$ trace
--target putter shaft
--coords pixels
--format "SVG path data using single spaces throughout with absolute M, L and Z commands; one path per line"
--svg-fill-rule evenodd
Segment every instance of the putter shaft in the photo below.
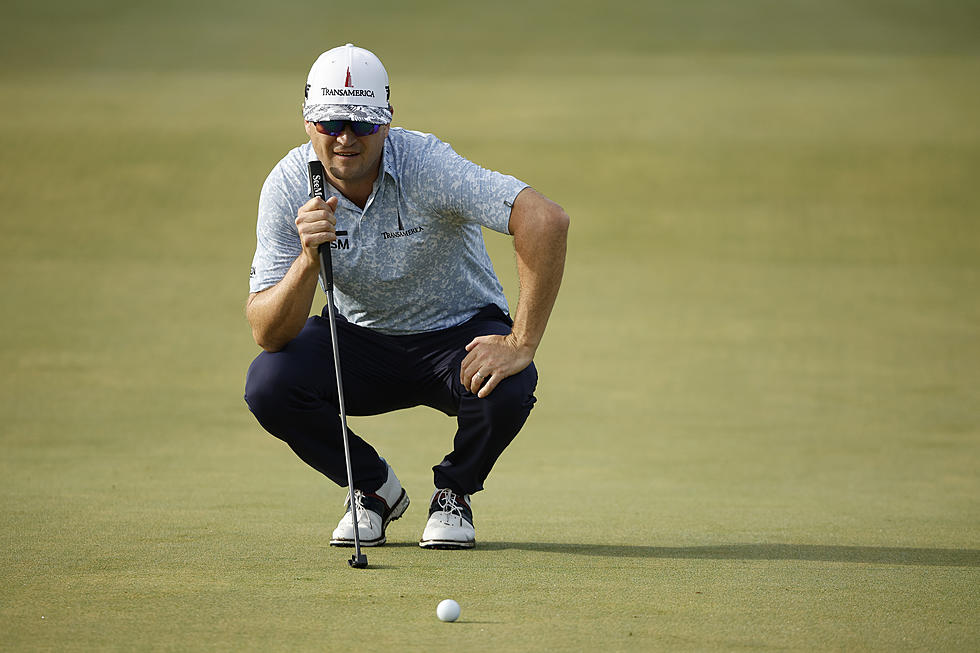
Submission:
M 318 246 L 320 261 L 320 272 L 325 284 L 333 356 L 338 395 L 338 400 L 349 493 L 348 499 L 353 525 L 355 553 L 348 562 L 352 568 L 367 568 L 367 556 L 361 553 L 360 545 L 357 510 L 354 492 L 346 412 L 339 355 L 339 351 L 334 303 L 332 262 L 329 242 Z M 308 162 L 312 192 L 314 196 L 325 199 L 325 172 L 319 160 Z

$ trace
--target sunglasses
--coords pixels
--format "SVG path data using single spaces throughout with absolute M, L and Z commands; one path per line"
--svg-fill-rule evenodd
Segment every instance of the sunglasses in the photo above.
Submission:
M 316 129 L 319 133 L 335 137 L 341 135 L 347 126 L 350 126 L 351 130 L 355 136 L 360 137 L 371 135 L 377 133 L 382 125 L 365 122 L 344 120 L 329 120 L 327 121 L 319 121 L 313 123 Z

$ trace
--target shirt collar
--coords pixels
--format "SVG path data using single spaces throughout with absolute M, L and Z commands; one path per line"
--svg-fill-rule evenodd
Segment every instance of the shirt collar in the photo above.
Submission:
M 391 177 L 396 184 L 398 183 L 398 171 L 397 171 L 391 146 L 390 132 L 383 145 L 382 156 L 382 170 Z

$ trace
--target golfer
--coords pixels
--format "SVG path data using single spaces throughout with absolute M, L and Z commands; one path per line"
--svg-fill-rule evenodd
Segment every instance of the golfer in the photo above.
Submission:
M 332 253 L 343 390 L 347 414 L 363 416 L 426 405 L 458 419 L 451 451 L 433 469 L 435 486 L 420 543 L 423 548 L 472 548 L 476 542 L 470 496 L 482 489 L 494 463 L 522 428 L 534 403 L 537 373 L 533 362 L 563 277 L 568 217 L 560 207 L 515 178 L 477 166 L 432 135 L 393 127 L 387 72 L 375 54 L 350 44 L 322 53 L 310 70 L 302 112 L 309 141 L 290 151 L 269 173 L 259 199 L 257 234 L 246 312 L 256 343 L 264 350 L 251 364 L 246 378 L 246 403 L 264 429 L 285 442 L 306 463 L 342 487 L 348 485 L 328 315 L 309 317 L 319 278 L 318 245 L 328 242 Z M 388 523 L 404 514 L 410 500 L 391 467 L 367 441 L 350 431 L 349 443 L 360 543 L 365 546 L 384 545 Z M 516 310 L 510 311 L 486 250 L 480 228 L 485 227 L 513 236 L 521 288 Z M 318 158 L 326 170 L 326 200 L 311 196 L 307 163 Z M 331 545 L 352 547 L 354 538 L 350 506 L 331 536 Z

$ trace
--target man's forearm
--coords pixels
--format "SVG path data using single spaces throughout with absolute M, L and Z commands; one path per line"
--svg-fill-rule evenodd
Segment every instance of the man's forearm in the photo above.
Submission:
M 318 275 L 318 265 L 311 265 L 307 256 L 300 255 L 282 280 L 274 286 L 249 296 L 246 308 L 247 318 L 252 328 L 253 337 L 256 343 L 265 350 L 271 352 L 278 351 L 299 334 L 308 318 L 316 290 Z
M 520 285 L 518 303 L 514 317 L 513 336 L 517 345 L 528 350 L 533 355 L 541 341 L 561 284 L 566 254 L 567 232 L 569 221 L 567 215 L 555 204 L 545 200 L 548 204 L 536 206 L 537 210 L 542 212 L 537 219 L 524 221 L 519 231 L 514 233 L 515 247 Z

